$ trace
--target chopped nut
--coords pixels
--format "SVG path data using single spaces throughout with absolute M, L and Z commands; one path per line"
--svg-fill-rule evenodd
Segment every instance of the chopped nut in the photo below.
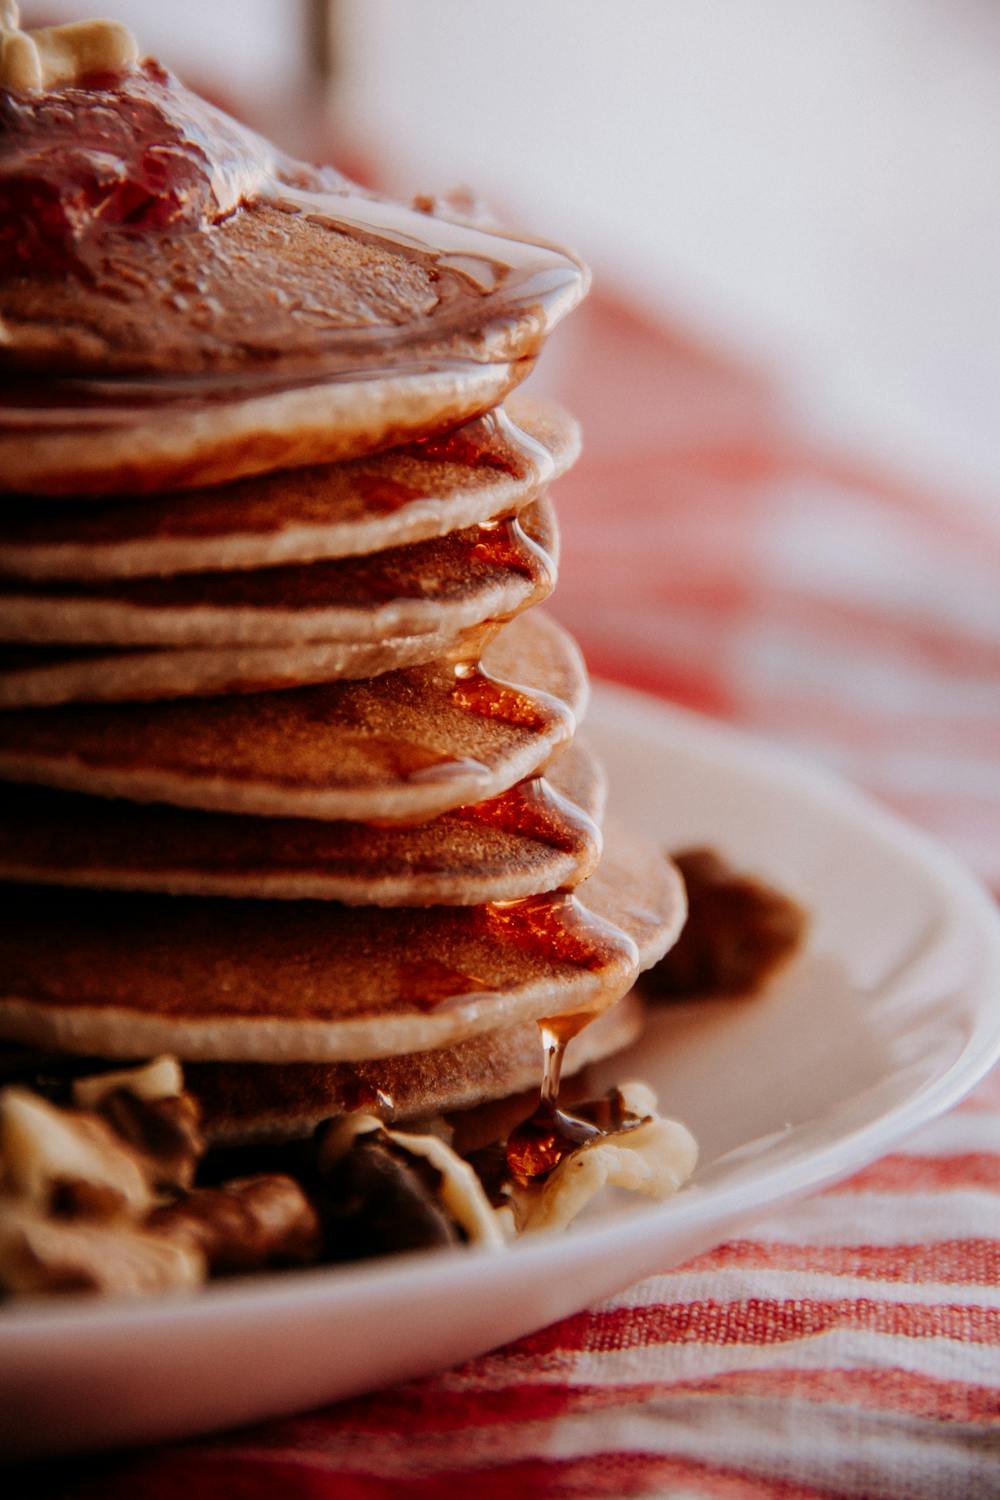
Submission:
M 144 1157 L 152 1183 L 157 1189 L 190 1187 L 205 1146 L 199 1127 L 199 1112 L 196 1100 L 183 1092 L 183 1075 L 176 1059 L 164 1056 L 138 1068 L 103 1073 L 74 1081 L 72 1094 L 77 1104 L 96 1110 L 113 1128 L 118 1135 Z
M 205 1279 L 205 1259 L 195 1247 L 185 1246 L 119 1221 L 100 1223 L 89 1221 L 52 1219 L 29 1204 L 0 1200 L 0 1288 L 11 1294 L 86 1292 L 126 1296 L 195 1288 Z
M 182 1070 L 177 1060 L 169 1056 L 161 1056 L 139 1067 L 106 1072 L 74 1080 L 72 1090 L 74 1102 L 82 1108 L 97 1110 L 108 1094 L 124 1089 L 142 1099 L 150 1101 L 182 1095 L 184 1086 Z
M 199 1128 L 199 1112 L 197 1102 L 188 1094 L 153 1100 L 141 1099 L 128 1090 L 122 1089 L 109 1094 L 101 1101 L 100 1112 L 120 1137 L 142 1155 L 151 1181 L 157 1189 L 191 1187 L 196 1168 L 204 1150 L 204 1141 Z
M 404 1251 L 458 1244 L 458 1231 L 435 1199 L 436 1174 L 422 1170 L 426 1165 L 395 1151 L 390 1141 L 372 1131 L 358 1133 L 351 1148 L 334 1158 L 324 1175 L 322 1209 L 332 1253 L 339 1260 L 354 1260 Z
M 440 1175 L 438 1194 L 441 1204 L 463 1231 L 467 1241 L 498 1248 L 503 1245 L 504 1239 L 489 1201 L 473 1168 L 453 1151 L 447 1143 L 434 1134 L 418 1135 L 392 1130 L 385 1130 L 392 1142 L 410 1154 L 425 1159 Z
M 679 1122 L 655 1115 L 656 1097 L 646 1084 L 624 1084 L 620 1091 L 625 1115 L 639 1118 L 639 1123 L 626 1123 L 621 1130 L 596 1137 L 565 1156 L 545 1179 L 526 1187 L 514 1186 L 511 1192 L 518 1228 L 523 1232 L 566 1228 L 604 1186 L 617 1186 L 661 1200 L 674 1194 L 695 1169 L 698 1148 L 689 1131 Z
M 0 1092 L 0 1159 L 6 1191 L 42 1209 L 107 1216 L 128 1212 L 141 1215 L 152 1205 L 152 1195 L 143 1166 L 134 1151 L 116 1137 L 110 1126 L 97 1116 L 82 1112 L 59 1109 L 24 1089 L 11 1087 Z
M 78 83 L 89 75 L 120 72 L 136 63 L 139 51 L 135 38 L 122 23 L 100 19 L 80 21 L 29 31 L 19 30 L 18 6 L 7 0 L 0 9 L 0 86 L 14 90 L 37 90 Z
M 277 1264 L 306 1264 L 319 1258 L 322 1236 L 318 1214 L 297 1182 L 279 1173 L 234 1180 L 219 1188 L 196 1189 L 176 1203 L 157 1209 L 146 1221 L 147 1227 L 175 1243 L 201 1252 L 212 1272 L 258 1269 Z
M 361 1112 L 341 1118 L 332 1125 L 321 1147 L 321 1164 L 328 1167 L 343 1159 L 344 1155 L 364 1144 L 405 1153 L 414 1163 L 410 1169 L 424 1185 L 424 1195 L 434 1207 L 440 1206 L 450 1221 L 458 1226 L 467 1242 L 500 1247 L 504 1241 L 493 1210 L 475 1170 L 457 1154 L 441 1134 L 448 1129 L 443 1121 L 429 1121 L 425 1130 L 418 1133 L 392 1129 L 373 1116 Z

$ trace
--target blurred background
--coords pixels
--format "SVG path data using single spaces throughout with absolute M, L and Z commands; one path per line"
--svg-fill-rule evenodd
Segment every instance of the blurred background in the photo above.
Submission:
M 584 422 L 585 458 L 559 488 L 565 545 L 555 610 L 578 634 L 594 669 L 774 736 L 838 767 L 950 841 L 1000 890 L 1000 111 L 1000 4 L 993 0 L 503 0 L 108 0 L 143 44 L 187 80 L 288 147 L 402 195 L 469 186 L 505 219 L 575 246 L 596 270 L 591 299 L 553 338 L 534 380 L 566 402 Z M 84 0 L 23 4 L 26 22 L 86 15 Z

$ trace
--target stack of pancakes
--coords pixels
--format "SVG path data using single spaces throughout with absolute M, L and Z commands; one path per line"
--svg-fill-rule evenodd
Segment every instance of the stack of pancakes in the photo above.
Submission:
M 309 1132 L 319 1120 L 373 1103 L 402 1121 L 501 1097 L 541 1079 L 538 1021 L 560 1017 L 574 1068 L 632 1041 L 642 1021 L 631 983 L 676 937 L 685 908 L 680 878 L 656 851 L 603 821 L 602 769 L 575 730 L 586 704 L 587 676 L 573 641 L 538 608 L 555 584 L 559 534 L 548 486 L 576 457 L 577 429 L 563 413 L 508 394 L 530 370 L 547 331 L 585 292 L 586 274 L 571 257 L 418 207 L 407 210 L 286 160 L 151 66 L 17 104 L 19 167 L 23 197 L 76 193 L 77 217 L 29 219 L 33 239 L 1 284 L 0 615 L 0 1036 L 19 1045 L 106 1060 L 176 1054 L 214 1140 L 274 1139 Z M 93 185 L 72 153 L 99 147 L 122 167 L 118 179 Z M 150 144 L 168 154 L 167 180 L 149 177 Z M 119 199 L 138 183 L 146 197 L 125 216 Z

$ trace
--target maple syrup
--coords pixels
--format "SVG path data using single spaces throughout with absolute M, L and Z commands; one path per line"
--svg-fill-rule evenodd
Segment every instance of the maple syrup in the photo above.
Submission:
M 401 451 L 419 458 L 425 458 L 438 463 L 453 463 L 476 472 L 490 470 L 508 475 L 521 482 L 531 482 L 538 488 L 552 478 L 554 470 L 553 458 L 547 448 L 518 425 L 503 408 L 499 407 L 475 419 L 449 431 L 424 437 L 404 446 Z
M 515 613 L 548 596 L 555 584 L 555 562 L 543 544 L 531 531 L 547 527 L 547 520 L 532 509 L 527 516 L 511 516 L 451 532 L 443 540 L 445 552 L 415 563 L 407 544 L 357 557 L 314 562 L 306 567 L 270 568 L 264 586 L 270 599 L 278 588 L 299 607 L 313 600 L 321 607 L 330 596 L 331 580 L 338 586 L 339 601 L 346 605 L 404 598 L 447 601 L 448 593 L 441 583 L 454 580 L 463 597 L 473 596 L 477 588 L 507 587 L 510 581 L 522 579 L 528 583 L 527 595 L 510 601 Z M 257 600 L 257 572 L 211 575 L 178 584 L 174 579 L 132 582 L 124 586 L 132 599 L 153 599 L 165 591 L 172 602 L 182 588 L 189 597 L 204 589 L 214 601 Z M 465 661 L 480 639 L 473 635 L 468 645 L 458 647 L 457 656 Z M 75 587 L 99 595 L 106 587 L 102 584 L 82 584 Z M 442 563 L 447 566 L 449 579 L 441 580 Z M 123 585 L 115 585 L 115 597 L 121 597 Z M 21 590 L 43 585 L 19 584 Z
M 504 902 L 493 902 L 476 909 L 478 919 L 493 939 L 551 963 L 599 972 L 605 970 L 616 976 L 621 968 L 634 966 L 638 960 L 637 949 L 632 939 L 620 929 L 588 909 L 571 891 L 558 891 Z
M 452 701 L 462 708 L 481 717 L 500 721 L 536 734 L 557 731 L 561 740 L 570 738 L 575 726 L 575 719 L 569 707 L 557 698 L 540 690 L 529 690 L 498 678 L 484 668 L 480 660 L 456 662 L 454 668 L 455 681 L 451 691 Z
M 423 497 L 425 492 L 386 475 L 361 473 L 354 478 L 354 487 L 369 509 L 380 514 L 390 514 Z
M 621 961 L 634 962 L 637 956 L 634 943 L 624 932 L 590 911 L 570 892 L 558 892 L 505 903 L 493 903 L 481 909 L 488 928 L 524 950 L 554 961 L 613 973 Z M 513 1180 L 523 1185 L 550 1172 L 568 1153 L 602 1133 L 600 1126 L 558 1109 L 558 1099 L 562 1064 L 567 1043 L 585 1027 L 601 1009 L 547 1017 L 538 1022 L 543 1053 L 543 1077 L 538 1106 L 509 1136 L 506 1147 L 507 1165 Z
M 573 853 L 582 848 L 598 851 L 601 843 L 600 831 L 592 818 L 569 799 L 557 791 L 544 776 L 538 775 L 518 783 L 497 797 L 456 810 L 455 817 L 461 821 L 485 825 L 506 833 L 529 839 L 565 853 Z
M 598 1125 L 558 1109 L 558 1097 L 562 1063 L 567 1043 L 594 1018 L 592 1013 L 578 1013 L 542 1019 L 538 1023 L 543 1048 L 544 1070 L 539 1102 L 534 1112 L 511 1132 L 506 1145 L 507 1166 L 514 1180 L 523 1186 L 553 1170 L 567 1154 L 603 1133 Z
M 526 528 L 524 516 L 518 514 L 481 523 L 476 527 L 471 543 L 474 560 L 521 574 L 532 582 L 534 598 L 543 598 L 553 590 L 555 583 L 555 561 L 545 547 Z
M 512 1179 L 522 1187 L 550 1173 L 570 1153 L 602 1133 L 599 1128 L 564 1112 L 543 1099 L 533 1114 L 515 1128 L 508 1139 L 505 1151 L 507 1168 Z

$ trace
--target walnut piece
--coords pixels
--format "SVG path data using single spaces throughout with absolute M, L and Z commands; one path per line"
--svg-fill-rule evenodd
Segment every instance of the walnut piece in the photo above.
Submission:
M 164 1055 L 144 1064 L 132 1068 L 115 1070 L 75 1079 L 72 1085 L 73 1100 L 78 1106 L 86 1109 L 97 1110 L 107 1095 L 122 1090 L 127 1090 L 142 1099 L 151 1101 L 181 1095 L 184 1087 L 182 1070 L 176 1058 Z
M 266 1174 L 234 1180 L 218 1188 L 197 1188 L 177 1202 L 155 1210 L 146 1221 L 147 1228 L 177 1245 L 202 1254 L 212 1272 L 258 1269 L 277 1264 L 307 1264 L 317 1259 L 323 1244 L 318 1214 L 297 1182 L 282 1174 Z
M 142 1161 L 102 1118 L 85 1112 L 59 1109 L 26 1089 L 12 1086 L 0 1092 L 0 1161 L 5 1191 L 43 1211 L 111 1217 L 125 1213 L 141 1216 L 152 1206 L 152 1193 Z
M 118 1219 L 110 1222 L 54 1219 L 30 1204 L 0 1198 L 0 1287 L 12 1294 L 83 1292 L 127 1296 L 196 1288 L 205 1280 L 205 1260 L 196 1247 L 179 1244 Z
M 517 1227 L 522 1233 L 566 1228 L 605 1186 L 616 1186 L 661 1200 L 673 1195 L 693 1172 L 697 1158 L 696 1140 L 682 1123 L 656 1115 L 656 1094 L 645 1084 L 634 1082 L 619 1088 L 624 1113 L 639 1122 L 596 1137 L 564 1156 L 547 1177 L 527 1186 L 513 1185 L 511 1195 Z
M 161 1057 L 143 1066 L 101 1074 L 74 1081 L 73 1096 L 76 1103 L 94 1110 L 103 1117 L 119 1137 L 141 1155 L 155 1189 L 186 1189 L 192 1185 L 197 1164 L 204 1152 L 205 1143 L 199 1127 L 199 1110 L 196 1100 L 183 1092 L 183 1077 L 179 1063 L 172 1057 Z
M 11 0 L 4 0 L 0 7 L 0 87 L 13 90 L 37 91 L 80 82 L 90 75 L 122 72 L 137 63 L 139 50 L 135 36 L 120 22 L 100 19 L 79 21 L 28 31 L 21 31 L 18 6 Z
M 440 1128 L 435 1122 L 428 1122 L 429 1128 L 418 1133 L 391 1128 L 375 1116 L 357 1112 L 333 1122 L 323 1141 L 320 1152 L 321 1168 L 330 1171 L 347 1155 L 358 1150 L 358 1145 L 374 1149 L 380 1147 L 403 1156 L 421 1170 L 409 1174 L 426 1203 L 459 1229 L 467 1242 L 502 1249 L 504 1235 L 476 1172 L 438 1132 Z M 355 1183 L 351 1194 L 356 1197 L 359 1189 Z M 426 1183 L 428 1178 L 434 1183 L 433 1189 Z M 401 1247 L 390 1243 L 388 1250 Z

